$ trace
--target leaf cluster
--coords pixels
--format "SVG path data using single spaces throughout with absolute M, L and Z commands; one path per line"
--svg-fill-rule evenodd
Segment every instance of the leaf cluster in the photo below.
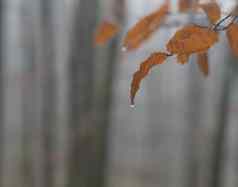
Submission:
M 134 74 L 131 84 L 130 95 L 130 101 L 133 106 L 134 104 L 134 99 L 136 94 L 140 87 L 141 82 L 148 74 L 152 67 L 166 62 L 166 59 L 172 56 L 176 56 L 178 63 L 185 64 L 189 61 L 189 57 L 194 54 L 197 56 L 197 63 L 200 70 L 204 76 L 208 76 L 209 72 L 208 55 L 209 49 L 215 45 L 219 40 L 219 32 L 225 31 L 231 48 L 234 54 L 238 56 L 238 25 L 236 21 L 238 15 L 237 12 L 238 8 L 236 8 L 229 14 L 222 18 L 221 17 L 221 9 L 218 3 L 214 0 L 204 4 L 199 4 L 197 0 L 192 5 L 190 0 L 179 0 L 178 2 L 179 12 L 197 11 L 201 10 L 206 14 L 210 24 L 209 26 L 203 26 L 192 24 L 187 25 L 177 31 L 169 40 L 166 45 L 166 52 L 159 51 L 151 54 L 149 58 L 142 62 L 138 70 Z M 159 29 L 162 23 L 164 23 L 169 13 L 170 1 L 166 0 L 162 6 L 157 10 L 142 18 L 131 28 L 129 30 L 123 40 L 123 49 L 126 51 L 131 51 L 140 47 L 147 39 L 151 37 L 153 33 Z M 119 32 L 119 27 L 117 24 L 104 21 L 97 30 L 95 34 L 95 44 L 104 44 Z M 228 22 L 228 24 L 223 24 Z

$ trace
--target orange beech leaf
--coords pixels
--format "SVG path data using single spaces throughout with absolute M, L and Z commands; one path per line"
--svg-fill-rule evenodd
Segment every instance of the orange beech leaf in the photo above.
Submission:
M 206 27 L 203 27 L 195 25 L 188 25 L 181 29 L 176 32 L 174 36 L 170 39 L 166 46 L 168 51 L 173 54 L 190 54 L 207 50 L 209 48 L 213 45 L 218 41 L 218 33 Z
M 161 64 L 165 61 L 168 55 L 168 54 L 160 52 L 156 53 L 154 53 L 146 60 L 141 64 L 139 69 L 138 71 L 134 73 L 133 78 L 131 85 L 130 96 L 131 101 L 131 105 L 134 105 L 134 99 L 137 92 L 139 90 L 140 84 L 142 80 L 149 72 L 152 67 L 156 65 Z
M 96 31 L 95 34 L 95 44 L 100 45 L 104 44 L 109 40 L 116 35 L 119 29 L 117 25 L 106 21 L 103 21 L 99 26 Z
M 232 23 L 228 28 L 226 33 L 229 41 L 230 46 L 233 52 L 237 57 L 238 55 L 238 24 L 236 23 Z
M 178 8 L 179 12 L 184 13 L 188 12 L 189 11 L 195 12 L 194 13 L 198 11 L 199 7 L 199 0 L 179 0 L 178 3 Z
M 234 16 L 238 16 L 238 5 L 234 7 L 230 14 Z
M 188 62 L 189 58 L 189 54 L 178 54 L 177 57 L 178 63 L 183 64 L 189 63 Z
M 152 32 L 153 32 L 158 29 L 161 24 L 165 19 L 169 11 L 170 2 L 168 1 L 166 1 L 158 10 L 151 14 L 151 16 L 152 18 L 148 29 Z
M 198 53 L 197 56 L 197 63 L 201 72 L 205 75 L 203 76 L 208 76 L 209 72 L 208 56 L 208 53 L 206 52 L 201 52 L 203 53 Z
M 179 0 L 178 2 L 178 6 L 179 12 L 184 12 L 188 11 L 191 7 L 191 1 L 189 0 Z
M 169 3 L 167 2 L 161 6 L 158 10 L 148 15 L 143 18 L 138 22 L 130 29 L 126 35 L 123 44 L 123 48 L 124 46 L 125 50 L 132 50 L 138 48 L 145 40 L 149 38 L 154 31 L 159 28 L 160 24 L 163 22 L 168 12 L 169 8 Z
M 207 15 L 210 22 L 214 24 L 220 19 L 221 15 L 221 10 L 218 4 L 214 1 L 215 2 L 212 2 L 204 4 L 200 4 L 200 6 L 204 11 Z

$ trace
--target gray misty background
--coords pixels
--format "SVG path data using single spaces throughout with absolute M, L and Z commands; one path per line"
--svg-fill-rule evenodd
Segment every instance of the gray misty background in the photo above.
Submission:
M 172 1 L 171 15 L 161 29 L 137 51 L 129 53 L 121 52 L 121 41 L 127 29 L 143 16 L 159 7 L 164 0 L 0 0 L 0 34 L 1 38 L 0 89 L 0 187 L 196 187 L 238 187 L 238 179 L 238 60 L 231 53 L 224 33 L 221 34 L 220 42 L 209 51 L 211 69 L 209 78 L 204 78 L 198 70 L 195 57 L 192 57 L 188 65 L 182 66 L 176 63 L 176 59 L 172 58 L 162 65 L 153 69 L 148 77 L 144 80 L 136 98 L 136 107 L 133 109 L 129 107 L 128 95 L 131 78 L 141 62 L 153 52 L 163 49 L 168 39 L 178 28 L 178 22 L 179 27 L 190 22 L 207 24 L 205 14 L 177 14 L 176 0 Z M 122 32 L 102 48 L 93 46 L 93 34 L 98 23 L 104 19 L 114 21 L 122 26 Z M 230 10 L 236 0 L 219 1 L 224 13 Z

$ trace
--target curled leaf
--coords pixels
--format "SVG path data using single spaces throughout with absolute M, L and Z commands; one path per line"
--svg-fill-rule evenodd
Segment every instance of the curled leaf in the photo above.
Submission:
M 96 31 L 95 34 L 95 44 L 100 45 L 104 44 L 109 40 L 116 35 L 119 29 L 117 25 L 106 21 L 103 21 L 99 26 Z
M 188 62 L 189 58 L 189 54 L 178 54 L 177 57 L 178 63 L 183 64 L 189 63 Z
M 168 51 L 173 54 L 190 54 L 198 52 L 205 51 L 213 45 L 218 41 L 218 34 L 214 31 L 206 27 L 203 27 L 195 25 L 188 25 L 181 29 L 176 32 L 174 36 L 170 39 L 166 46 Z
M 201 4 L 200 6 L 204 11 L 207 15 L 210 22 L 214 24 L 220 19 L 221 15 L 221 10 L 218 4 L 216 4 L 218 3 L 214 1 L 214 2 L 207 3 L 205 4 Z
M 236 23 L 232 23 L 228 28 L 226 32 L 227 37 L 229 41 L 230 46 L 233 52 L 237 57 L 238 55 L 238 24 Z
M 156 53 L 154 53 L 146 60 L 141 64 L 139 69 L 138 71 L 134 73 L 133 78 L 131 85 L 130 96 L 131 101 L 131 105 L 134 105 L 134 99 L 137 92 L 139 90 L 140 84 L 142 80 L 149 72 L 152 67 L 156 65 L 161 64 L 165 61 L 168 55 L 168 54 L 160 52 Z
M 201 52 L 203 53 L 198 53 L 197 56 L 198 60 L 197 58 L 197 63 L 201 72 L 202 72 L 204 76 L 208 76 L 209 72 L 208 56 L 208 53 L 206 52 Z
M 158 29 L 161 24 L 164 20 L 168 12 L 169 7 L 169 3 L 167 2 L 161 6 L 158 10 L 148 15 L 143 18 L 130 29 L 126 35 L 123 44 L 123 48 L 127 50 L 132 50 L 138 48 L 143 42 L 149 38 L 154 31 Z

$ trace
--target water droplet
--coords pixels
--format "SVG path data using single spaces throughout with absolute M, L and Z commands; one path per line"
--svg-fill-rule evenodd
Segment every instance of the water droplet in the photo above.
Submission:
M 126 50 L 128 49 L 124 46 L 120 49 L 124 52 L 128 51 Z
M 135 108 L 135 105 L 133 104 L 130 105 L 131 108 Z

